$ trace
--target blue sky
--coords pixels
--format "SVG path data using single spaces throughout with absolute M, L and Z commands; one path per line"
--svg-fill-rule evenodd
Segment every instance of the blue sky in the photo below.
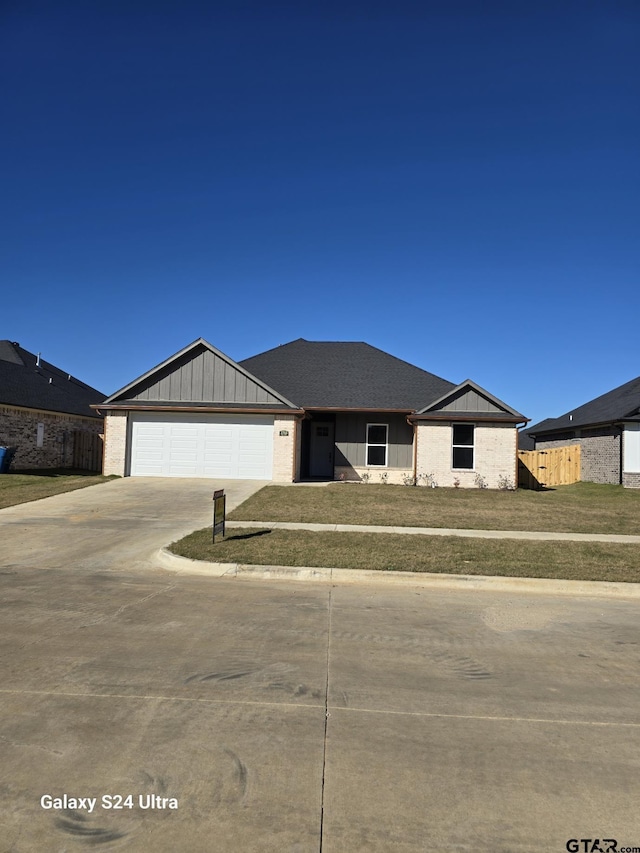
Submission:
M 108 394 L 202 335 L 236 361 L 299 337 L 315 340 L 363 340 L 457 383 L 469 377 L 535 421 L 561 413 L 639 375 L 640 5 L 636 2 L 428 2 L 133 2 L 4 0 L 0 13 L 0 49 L 3 187 L 0 195 L 3 305 L 0 337 L 12 339 Z

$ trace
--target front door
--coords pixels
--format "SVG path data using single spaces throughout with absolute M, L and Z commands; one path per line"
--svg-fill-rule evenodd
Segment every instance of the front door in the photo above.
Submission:
M 317 421 L 310 424 L 311 430 L 309 464 L 309 477 L 328 478 L 333 479 L 334 469 L 334 424 L 330 422 L 321 422 Z

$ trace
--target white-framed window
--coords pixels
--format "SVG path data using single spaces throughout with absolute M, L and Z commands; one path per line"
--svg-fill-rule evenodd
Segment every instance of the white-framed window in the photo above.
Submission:
M 474 424 L 464 423 L 452 424 L 452 469 L 462 469 L 473 470 L 475 462 L 475 428 Z
M 374 466 L 383 467 L 387 466 L 388 450 L 388 424 L 371 423 L 366 426 L 366 466 Z

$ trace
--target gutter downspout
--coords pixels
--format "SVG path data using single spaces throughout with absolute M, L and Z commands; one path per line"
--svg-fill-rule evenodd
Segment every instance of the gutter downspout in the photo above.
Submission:
M 413 475 L 414 485 L 417 485 L 417 443 L 418 437 L 417 428 L 417 424 L 415 421 L 411 421 L 407 415 L 406 422 L 413 427 Z

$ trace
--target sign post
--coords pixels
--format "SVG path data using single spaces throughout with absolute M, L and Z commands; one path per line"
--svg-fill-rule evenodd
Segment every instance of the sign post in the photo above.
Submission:
M 216 535 L 220 535 L 224 536 L 225 532 L 225 521 L 226 497 L 223 490 L 215 490 L 213 496 L 214 506 L 213 529 L 213 542 L 215 545 Z

